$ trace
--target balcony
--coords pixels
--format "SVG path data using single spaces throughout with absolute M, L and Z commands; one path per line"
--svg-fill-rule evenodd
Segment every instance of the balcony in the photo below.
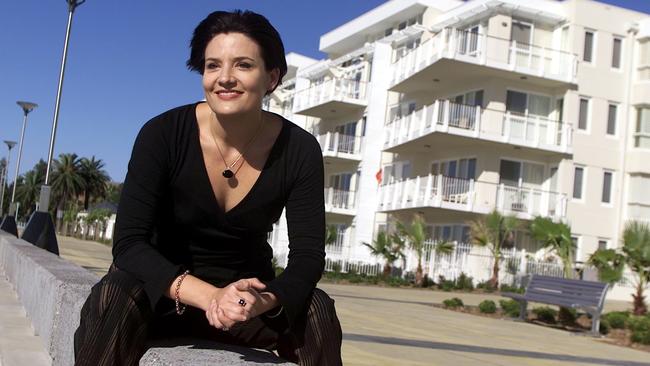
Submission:
M 354 191 L 335 189 L 331 187 L 324 189 L 325 205 L 325 211 L 329 213 L 352 216 L 356 215 L 355 204 L 356 195 Z
M 296 92 L 294 99 L 293 113 L 296 113 L 321 118 L 331 118 L 336 117 L 354 112 L 367 107 L 367 83 L 355 80 L 335 78 L 327 80 L 319 84 L 313 85 L 306 89 Z
M 538 215 L 549 217 L 555 220 L 563 220 L 566 216 L 566 195 L 555 192 L 550 192 L 532 188 L 512 187 L 506 185 L 438 175 L 418 177 L 380 187 L 378 210 L 384 212 L 409 209 L 436 208 L 474 213 L 487 214 L 495 208 L 501 212 L 514 215 L 518 218 L 529 220 Z
M 330 158 L 338 160 L 353 161 L 361 161 L 361 153 L 362 137 L 342 134 L 337 132 L 326 132 L 328 133 L 317 136 L 317 139 L 321 147 L 321 149 L 325 158 Z
M 441 142 L 436 136 L 442 134 L 457 136 L 460 143 L 467 138 L 512 145 L 562 154 L 572 154 L 572 129 L 569 124 L 551 120 L 540 116 L 520 115 L 505 111 L 500 111 L 456 103 L 446 100 L 438 100 L 432 104 L 415 111 L 391 123 L 385 128 L 384 145 L 384 151 L 392 152 L 408 148 L 408 144 L 417 140 L 421 145 L 439 146 Z
M 435 85 L 436 88 L 445 88 L 463 80 L 475 80 L 482 77 L 503 77 L 509 79 L 528 79 L 547 87 L 574 87 L 577 83 L 577 55 L 545 47 L 518 43 L 513 40 L 498 38 L 483 34 L 450 28 L 446 28 L 393 63 L 392 70 L 393 75 L 390 90 L 400 92 L 429 89 Z M 439 82 L 433 85 L 433 81 Z

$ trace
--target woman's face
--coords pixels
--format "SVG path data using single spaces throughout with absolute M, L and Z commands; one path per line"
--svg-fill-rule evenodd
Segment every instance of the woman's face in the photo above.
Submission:
M 215 36 L 208 44 L 205 50 L 205 63 L 202 82 L 207 102 L 216 115 L 229 116 L 248 113 L 261 109 L 262 100 L 266 93 L 274 87 L 277 82 L 279 74 L 278 70 L 267 71 L 261 53 L 261 49 L 255 41 L 241 33 L 223 33 Z

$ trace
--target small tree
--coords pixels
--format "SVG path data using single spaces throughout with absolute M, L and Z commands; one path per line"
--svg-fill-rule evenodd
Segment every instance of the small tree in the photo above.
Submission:
M 488 283 L 492 288 L 497 289 L 499 285 L 499 277 L 500 263 L 502 259 L 502 255 L 501 248 L 511 239 L 514 232 L 519 225 L 517 219 L 513 216 L 502 216 L 496 209 L 478 220 L 474 220 L 469 223 L 470 227 L 470 234 L 472 243 L 481 246 L 489 247 L 494 262 L 492 270 L 492 276 Z
M 529 229 L 532 237 L 539 242 L 546 248 L 550 249 L 561 259 L 563 266 L 564 277 L 569 278 L 574 278 L 573 266 L 576 246 L 571 237 L 571 229 L 566 223 L 557 223 L 546 217 L 536 216 L 529 226 Z
M 418 262 L 416 272 L 415 282 L 416 286 L 422 286 L 424 277 L 423 275 L 422 260 L 424 252 L 425 233 L 424 224 L 424 220 L 421 214 L 416 214 L 410 224 L 406 225 L 398 221 L 397 226 L 399 232 L 406 240 L 410 249 L 414 251 L 417 257 Z
M 391 236 L 384 231 L 379 231 L 372 245 L 364 242 L 363 245 L 368 248 L 373 256 L 381 257 L 385 261 L 383 271 L 383 276 L 388 277 L 391 273 L 393 263 L 402 256 L 401 249 L 397 243 L 393 243 Z
M 596 251 L 589 259 L 589 263 L 595 266 L 599 271 L 599 278 L 604 281 L 612 284 L 618 282 L 622 277 L 624 265 L 627 265 L 635 274 L 635 286 L 636 290 L 633 296 L 633 313 L 636 315 L 643 315 L 647 313 L 647 307 L 644 293 L 645 289 L 650 282 L 650 227 L 647 223 L 643 223 L 638 221 L 630 221 L 625 226 L 623 233 L 623 245 L 620 253 L 612 249 Z

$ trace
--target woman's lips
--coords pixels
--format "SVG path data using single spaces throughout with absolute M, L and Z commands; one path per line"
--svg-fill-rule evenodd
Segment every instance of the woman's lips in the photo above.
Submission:
M 241 96 L 243 93 L 239 91 L 220 91 L 216 92 L 218 98 L 222 99 L 223 100 L 232 100 L 237 98 Z

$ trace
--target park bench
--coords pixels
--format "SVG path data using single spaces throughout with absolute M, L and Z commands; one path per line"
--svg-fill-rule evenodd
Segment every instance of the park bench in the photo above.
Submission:
M 591 315 L 592 319 L 591 333 L 595 335 L 599 334 L 600 315 L 603 309 L 605 298 L 608 288 L 608 284 L 598 282 L 538 275 L 533 274 L 526 288 L 525 294 L 509 293 L 503 293 L 500 295 L 514 299 L 520 303 L 520 319 L 525 321 L 527 314 L 527 306 L 529 302 L 542 303 L 582 310 Z
M 77 265 L 0 230 L 0 275 L 4 275 L 12 285 L 32 324 L 34 331 L 44 343 L 44 347 L 52 359 L 52 365 L 73 365 L 74 361 L 73 338 L 74 332 L 78 326 L 80 310 L 92 287 L 99 279 L 96 275 Z M 147 366 L 174 365 L 295 365 L 279 358 L 269 351 L 253 349 L 191 339 L 176 339 L 152 344 L 140 361 L 140 365 Z

